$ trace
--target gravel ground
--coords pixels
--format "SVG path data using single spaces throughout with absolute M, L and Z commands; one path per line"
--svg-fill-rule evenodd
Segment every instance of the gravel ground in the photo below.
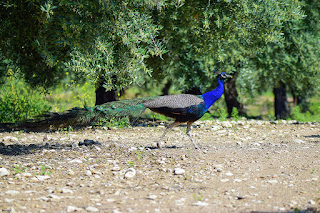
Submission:
M 195 150 L 185 133 L 185 127 L 177 127 L 166 135 L 166 142 L 161 150 L 156 148 L 156 141 L 164 131 L 164 126 L 103 129 L 88 129 L 76 131 L 47 133 L 0 132 L 0 209 L 5 212 L 174 212 L 320 212 L 320 160 L 319 155 L 320 127 L 319 123 L 297 124 L 281 121 L 274 123 L 259 121 L 244 120 L 236 122 L 229 121 L 223 122 L 214 121 L 196 122 L 191 133 L 201 151 Z

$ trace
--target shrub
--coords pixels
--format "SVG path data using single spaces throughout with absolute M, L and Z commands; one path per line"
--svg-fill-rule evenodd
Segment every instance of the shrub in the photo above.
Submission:
M 12 123 L 32 118 L 38 115 L 48 111 L 51 109 L 48 102 L 44 98 L 44 94 L 41 93 L 35 90 L 32 90 L 26 82 L 21 79 L 23 79 L 19 73 L 19 68 L 15 73 L 12 69 L 8 69 L 5 83 L 1 86 L 0 93 L 0 123 Z

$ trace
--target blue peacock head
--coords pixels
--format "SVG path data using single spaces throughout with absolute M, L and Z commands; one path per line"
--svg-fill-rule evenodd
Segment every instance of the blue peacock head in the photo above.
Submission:
M 219 81 L 223 81 L 222 82 L 226 79 L 228 79 L 232 78 L 232 76 L 227 74 L 228 73 L 222 72 L 217 71 L 219 72 L 216 71 L 219 69 L 215 69 L 214 72 L 215 73 L 219 74 L 218 75 L 218 77 Z
M 232 78 L 232 76 L 227 74 L 228 73 L 222 72 L 221 72 L 218 77 L 218 78 L 224 80 L 222 79 L 227 79 Z

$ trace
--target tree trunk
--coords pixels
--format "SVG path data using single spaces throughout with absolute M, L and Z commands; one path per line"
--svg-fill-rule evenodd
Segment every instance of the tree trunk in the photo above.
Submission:
M 241 104 L 238 100 L 238 94 L 236 88 L 236 81 L 238 74 L 238 72 L 235 72 L 232 79 L 231 79 L 227 82 L 224 84 L 225 90 L 224 94 L 227 107 L 227 110 L 230 117 L 234 107 L 238 109 L 238 112 L 240 116 L 246 116 L 246 113 L 242 103 Z
M 201 89 L 198 87 L 193 87 L 191 88 L 190 88 L 187 90 L 182 93 L 188 94 L 199 95 L 203 94 L 201 93 Z
M 162 95 L 169 95 L 169 91 L 172 84 L 172 81 L 170 80 L 169 79 L 162 90 Z
M 298 95 L 297 97 L 297 95 L 293 95 L 293 98 L 294 104 L 299 106 L 301 110 L 301 112 L 305 113 L 306 112 L 309 110 L 309 103 L 308 103 L 306 98 L 302 96 Z
M 286 91 L 286 86 L 282 81 L 277 88 L 276 86 L 273 91 L 274 93 L 275 99 L 274 103 L 275 115 L 276 119 L 285 119 L 289 117 L 289 108 Z
M 118 100 L 118 92 L 119 91 L 115 90 L 106 91 L 106 89 L 107 88 L 103 87 L 104 83 L 104 81 L 105 80 L 101 79 L 100 84 L 99 83 L 98 87 L 95 92 L 96 96 L 96 100 L 95 105 L 100 105 L 109 102 Z M 114 77 L 115 82 L 116 81 L 116 77 Z

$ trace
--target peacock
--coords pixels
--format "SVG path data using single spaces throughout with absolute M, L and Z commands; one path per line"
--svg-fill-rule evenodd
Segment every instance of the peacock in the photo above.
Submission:
M 78 126 L 87 125 L 97 121 L 102 118 L 109 119 L 124 117 L 137 117 L 143 113 L 147 108 L 154 112 L 159 113 L 176 120 L 167 127 L 157 143 L 157 147 L 161 149 L 161 142 L 169 130 L 183 123 L 187 123 L 186 134 L 193 144 L 196 149 L 198 149 L 197 145 L 194 142 L 190 134 L 192 124 L 203 116 L 213 104 L 221 97 L 224 92 L 224 80 L 233 77 L 223 72 L 218 75 L 218 86 L 212 91 L 200 95 L 184 94 L 160 96 L 123 100 L 110 102 L 93 107 L 79 108 L 74 108 L 64 113 L 52 113 L 45 116 L 46 118 L 36 122 L 30 122 L 24 123 L 19 126 L 27 126 L 32 128 L 48 126 L 51 128 L 59 128 L 71 126 Z

